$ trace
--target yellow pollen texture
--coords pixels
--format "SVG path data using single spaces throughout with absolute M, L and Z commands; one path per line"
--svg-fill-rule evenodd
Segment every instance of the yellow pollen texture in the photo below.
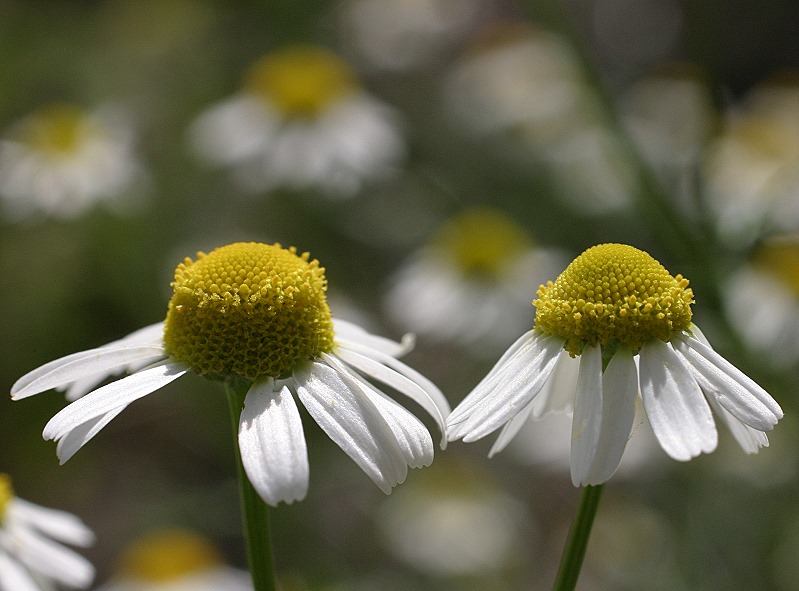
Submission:
M 73 153 L 86 134 L 90 133 L 91 125 L 84 114 L 77 108 L 67 105 L 53 105 L 43 109 L 31 116 L 23 122 L 20 131 L 21 139 L 29 145 L 45 152 L 55 155 Z
M 538 297 L 533 303 L 536 308 L 536 326 L 546 333 L 566 338 L 565 349 L 572 355 L 579 355 L 585 346 L 606 345 L 623 346 L 638 351 L 644 342 L 657 339 L 667 342 L 677 333 L 690 327 L 692 314 L 690 306 L 693 301 L 693 294 L 686 279 L 679 275 L 673 276 L 657 261 L 648 254 L 631 246 L 619 244 L 602 244 L 588 249 L 574 260 L 555 281 L 539 288 Z
M 508 268 L 528 249 L 532 247 L 533 241 L 523 228 L 502 212 L 488 208 L 477 207 L 465 210 L 445 223 L 434 236 L 431 242 L 433 247 L 444 256 L 450 258 L 458 270 L 465 275 L 495 278 Z
M 0 525 L 3 522 L 9 503 L 13 498 L 14 495 L 10 477 L 6 474 L 0 473 Z
M 298 255 L 294 247 L 286 249 L 279 244 L 235 243 L 215 249 L 209 254 L 199 252 L 195 261 L 187 258 L 177 266 L 164 329 L 164 345 L 172 357 L 191 365 L 199 374 L 217 377 L 240 376 L 252 381 L 265 377 L 279 378 L 291 371 L 301 362 L 332 350 L 334 337 L 332 319 L 325 295 L 327 285 L 323 268 L 306 253 Z
M 245 86 L 249 91 L 264 98 L 285 116 L 305 118 L 317 116 L 333 103 L 358 87 L 356 76 L 350 67 L 333 53 L 318 47 L 300 45 L 286 48 L 266 55 L 253 65 L 248 74 Z
M 122 556 L 118 574 L 126 579 L 154 582 L 165 582 L 177 579 L 218 566 L 221 562 L 218 553 L 204 538 L 191 532 L 180 530 L 166 530 L 156 532 L 139 539 L 129 546 Z

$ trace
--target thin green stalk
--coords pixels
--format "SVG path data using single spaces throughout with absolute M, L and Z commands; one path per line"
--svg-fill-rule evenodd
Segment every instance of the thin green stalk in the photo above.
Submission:
M 553 591 L 571 591 L 575 589 L 585 555 L 589 537 L 600 500 L 604 485 L 585 486 L 582 491 L 579 508 L 565 545 Z
M 248 563 L 254 591 L 275 591 L 276 587 L 273 562 L 269 520 L 268 508 L 250 483 L 243 466 L 237 437 L 240 417 L 246 394 L 250 384 L 243 382 L 225 382 L 229 408 L 234 437 L 234 446 L 237 467 L 243 523 L 248 555 Z

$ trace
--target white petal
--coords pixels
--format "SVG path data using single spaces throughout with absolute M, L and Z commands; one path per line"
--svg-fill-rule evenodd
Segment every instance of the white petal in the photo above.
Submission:
M 575 487 L 585 483 L 592 465 L 597 446 L 603 413 L 602 386 L 602 357 L 600 345 L 585 347 L 580 356 L 580 362 L 574 406 L 574 411 L 572 423 L 570 465 L 572 481 Z
M 760 431 L 770 430 L 783 415 L 780 406 L 766 391 L 711 348 L 700 341 L 686 334 L 674 338 L 674 347 L 688 362 L 690 368 L 704 379 L 712 387 L 711 391 L 721 406 L 742 422 Z
M 24 567 L 14 559 L 10 557 L 0 548 L 0 588 L 4 591 L 41 591 L 41 587 L 34 581 Z
M 161 345 L 138 345 L 110 348 L 102 347 L 73 354 L 48 363 L 30 372 L 21 378 L 12 386 L 11 393 L 13 399 L 18 400 L 54 388 L 63 387 L 73 382 L 100 374 L 110 375 L 133 363 L 142 362 L 154 362 L 167 356 Z
M 431 415 L 438 425 L 442 435 L 441 446 L 443 450 L 446 446 L 446 430 L 445 421 L 450 412 L 450 406 L 443 394 L 434 384 L 422 375 L 400 361 L 381 352 L 360 347 L 356 349 L 350 349 L 342 345 L 337 348 L 336 356 L 359 371 L 393 388 L 415 401 Z
M 393 486 L 404 480 L 407 473 L 407 465 L 397 443 L 393 432 L 377 408 L 354 381 L 330 367 L 319 362 L 312 362 L 294 372 L 297 392 L 303 404 L 314 419 L 327 434 L 377 485 L 382 491 L 388 494 Z
M 95 538 L 94 533 L 77 517 L 70 513 L 41 506 L 15 497 L 9 507 L 14 519 L 47 535 L 57 540 L 79 546 L 88 546 L 94 542 Z
M 62 465 L 66 462 L 81 448 L 96 435 L 112 420 L 128 406 L 124 405 L 99 417 L 92 419 L 70 431 L 59 440 L 57 444 L 56 453 L 60 463 Z
M 572 413 L 573 409 L 580 363 L 579 357 L 573 357 L 564 350 L 558 357 L 552 373 L 539 394 L 532 402 L 532 415 L 538 418 L 550 413 Z
M 170 362 L 160 364 L 136 373 L 106 385 L 73 402 L 56 414 L 45 426 L 43 436 L 47 439 L 60 439 L 85 423 L 130 403 L 162 387 L 186 373 L 189 369 L 185 364 Z
M 680 357 L 670 346 L 656 339 L 644 344 L 639 355 L 640 385 L 644 407 L 656 438 L 666 453 L 676 460 L 686 461 L 704 452 L 714 451 L 717 444 L 717 434 L 710 409 L 698 385 Z
M 306 443 L 299 411 L 289 389 L 285 385 L 276 391 L 273 379 L 252 386 L 246 397 L 240 420 L 238 439 L 243 465 L 250 481 L 255 489 L 267 504 L 275 506 L 282 501 L 288 503 L 301 500 L 306 496 L 309 478 L 309 470 Z
M 88 587 L 94 579 L 95 570 L 90 562 L 72 550 L 50 540 L 42 537 L 27 529 L 21 528 L 14 532 L 14 536 L 18 542 L 18 555 L 21 561 L 31 569 L 68 586 L 83 588 Z
M 397 342 L 377 335 L 372 334 L 355 324 L 344 320 L 334 318 L 333 321 L 336 340 L 345 341 L 362 345 L 380 351 L 393 357 L 399 357 L 411 351 L 415 344 L 415 337 L 411 334 L 407 334 L 403 336 L 401 342 Z
M 636 413 L 636 402 L 638 394 L 638 371 L 632 353 L 620 350 L 611 359 L 602 375 L 602 415 L 601 426 L 591 467 L 589 472 L 583 483 L 594 485 L 604 483 L 611 477 L 618 467 L 631 434 Z
M 758 453 L 760 448 L 769 446 L 768 437 L 764 432 L 751 427 L 741 421 L 721 406 L 715 396 L 709 396 L 708 401 L 716 414 L 721 417 L 731 433 L 744 451 L 748 454 Z
M 490 458 L 503 450 L 518 433 L 528 420 L 534 408 L 534 400 L 520 411 L 519 413 L 510 418 L 502 428 L 499 435 L 489 451 L 488 456 Z

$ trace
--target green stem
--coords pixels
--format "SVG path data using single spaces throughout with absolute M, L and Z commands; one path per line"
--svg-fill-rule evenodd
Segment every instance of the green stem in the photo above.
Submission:
M 552 591 L 571 591 L 576 587 L 594 519 L 596 514 L 603 489 L 603 485 L 583 487 L 578 511 L 568 537 L 561 560 L 557 577 Z
M 240 416 L 250 384 L 243 382 L 229 382 L 225 382 L 234 438 L 234 446 L 237 467 L 243 523 L 248 555 L 248 563 L 254 591 L 276 591 L 272 552 L 268 508 L 252 486 L 244 469 L 238 443 L 238 432 Z

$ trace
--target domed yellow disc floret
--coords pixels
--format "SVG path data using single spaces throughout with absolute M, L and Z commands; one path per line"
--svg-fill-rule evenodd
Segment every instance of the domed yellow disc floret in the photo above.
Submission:
M 165 582 L 177 579 L 215 567 L 221 563 L 218 553 L 204 538 L 191 532 L 180 530 L 166 530 L 156 532 L 141 538 L 129 546 L 122 556 L 118 574 L 126 579 L 153 582 Z
M 14 495 L 10 477 L 6 474 L 0 473 L 0 524 L 2 524 L 9 503 L 13 498 Z
M 433 247 L 444 256 L 450 258 L 458 270 L 465 275 L 474 276 L 495 277 L 501 274 L 508 266 L 513 265 L 517 257 L 532 246 L 532 240 L 523 228 L 502 212 L 488 208 L 476 207 L 464 211 L 449 220 L 437 231 L 431 242 Z
M 674 277 L 657 261 L 648 254 L 631 246 L 616 244 L 603 244 L 588 249 L 574 260 L 555 281 L 539 288 L 538 299 L 533 302 L 536 308 L 536 326 L 546 333 L 566 338 L 565 349 L 573 355 L 579 355 L 585 346 L 603 345 L 622 346 L 638 351 L 645 341 L 656 339 L 668 342 L 676 333 L 689 329 L 691 323 L 693 295 L 687 280 L 680 275 Z
M 246 88 L 251 92 L 264 98 L 285 116 L 312 117 L 322 112 L 332 103 L 358 87 L 356 76 L 350 67 L 333 53 L 318 47 L 301 45 L 283 49 L 264 56 L 251 67 L 246 80 Z
M 323 268 L 306 253 L 298 256 L 295 248 L 283 249 L 280 244 L 237 243 L 215 249 L 210 254 L 198 253 L 196 262 L 188 258 L 176 268 L 173 289 L 164 329 L 164 346 L 171 356 L 190 365 L 200 374 L 215 376 L 240 376 L 250 380 L 266 377 L 279 377 L 294 369 L 298 363 L 332 350 L 334 335 L 331 313 L 326 301 L 326 281 Z

